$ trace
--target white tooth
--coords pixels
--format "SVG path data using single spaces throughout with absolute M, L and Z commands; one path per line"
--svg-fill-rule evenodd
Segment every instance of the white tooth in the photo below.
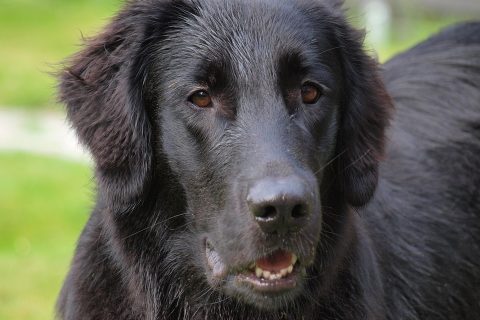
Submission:
M 255 270 L 255 273 L 258 278 L 260 278 L 262 276 L 263 272 L 263 270 L 257 266 Z
M 292 254 L 292 258 L 291 263 L 292 265 L 296 265 L 294 264 L 296 263 L 298 259 L 296 255 L 294 254 Z
M 276 274 L 271 274 L 270 276 L 270 280 L 274 280 L 278 279 Z
M 287 269 L 287 273 L 290 273 L 288 274 L 292 273 L 293 269 L 293 265 L 290 265 Z
M 281 277 L 285 277 L 286 276 L 288 272 L 288 268 L 284 268 L 286 269 L 282 269 L 280 272 Z
M 268 279 L 270 278 L 271 274 L 269 271 L 263 271 L 263 278 Z

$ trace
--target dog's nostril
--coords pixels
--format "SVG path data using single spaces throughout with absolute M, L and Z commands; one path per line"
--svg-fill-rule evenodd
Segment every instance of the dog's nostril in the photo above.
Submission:
M 291 216 L 296 219 L 299 218 L 301 218 L 307 215 L 308 213 L 304 205 L 300 204 L 298 204 L 294 206 L 291 213 Z
M 277 209 L 273 206 L 267 206 L 262 210 L 260 210 L 259 214 L 256 215 L 257 218 L 268 219 L 274 218 L 277 214 Z

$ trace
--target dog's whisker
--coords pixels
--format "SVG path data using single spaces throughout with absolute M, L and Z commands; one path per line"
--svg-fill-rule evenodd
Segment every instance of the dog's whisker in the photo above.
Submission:
M 326 168 L 336 160 L 342 156 L 346 151 L 347 153 L 347 149 L 344 150 L 336 155 L 336 156 L 331 159 L 319 169 L 315 172 L 314 171 L 314 175 L 316 175 L 320 172 Z
M 373 149 L 368 149 L 366 152 L 359 157 L 357 158 L 344 168 L 343 171 L 345 171 L 349 168 L 353 166 L 367 156 L 372 150 Z
M 175 215 L 163 220 L 148 226 L 125 237 L 122 239 L 125 240 L 131 237 L 139 234 L 150 229 L 151 230 L 156 226 L 163 224 L 168 221 L 182 216 L 188 216 L 188 213 L 183 213 Z

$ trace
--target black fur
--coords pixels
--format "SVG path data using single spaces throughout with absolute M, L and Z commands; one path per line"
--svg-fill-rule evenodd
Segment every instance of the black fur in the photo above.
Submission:
M 480 319 L 480 311 L 480 77 L 480 22 L 450 28 L 385 64 L 383 72 L 362 49 L 362 34 L 348 26 L 338 2 L 309 1 L 171 0 L 146 0 L 128 3 L 102 34 L 88 41 L 84 50 L 74 56 L 61 76 L 60 99 L 66 103 L 69 118 L 83 143 L 89 148 L 95 160 L 98 195 L 96 205 L 80 239 L 72 266 L 58 301 L 58 314 L 61 319 L 419 319 Z M 314 197 L 310 222 L 300 233 L 265 236 L 249 212 L 246 195 L 252 183 L 261 178 L 298 176 Z M 247 264 L 280 247 L 296 252 L 305 271 L 296 288 L 280 295 L 265 295 L 235 282 L 235 276 Z M 305 106 L 299 98 L 299 89 L 305 80 L 317 82 L 323 89 L 323 95 L 317 103 Z M 212 243 L 227 269 L 219 278 L 207 265 L 205 242 Z M 213 101 L 211 108 L 201 109 L 187 101 L 196 89 L 208 89 Z M 393 110 L 391 96 L 396 106 L 390 130 L 386 130 Z

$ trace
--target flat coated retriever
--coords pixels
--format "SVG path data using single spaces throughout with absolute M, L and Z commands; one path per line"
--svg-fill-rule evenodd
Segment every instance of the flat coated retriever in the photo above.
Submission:
M 147 0 L 129 3 L 100 35 L 88 41 L 61 75 L 60 96 L 67 106 L 68 116 L 83 143 L 89 148 L 95 161 L 98 194 L 95 207 L 79 241 L 76 254 L 58 302 L 60 319 L 379 319 L 402 320 L 480 319 L 480 22 L 452 27 L 387 63 L 383 70 L 362 50 L 363 35 L 348 25 L 339 3 L 309 0 L 182 0 Z

